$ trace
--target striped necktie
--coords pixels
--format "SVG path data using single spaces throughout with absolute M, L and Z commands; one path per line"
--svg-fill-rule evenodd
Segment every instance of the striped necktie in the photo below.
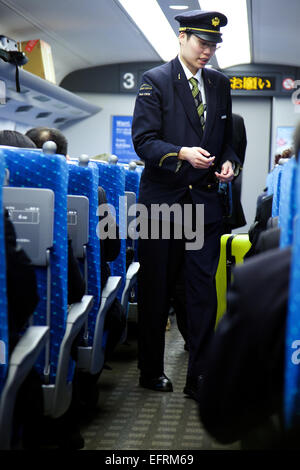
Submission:
M 200 120 L 201 125 L 203 130 L 204 130 L 205 125 L 204 108 L 204 104 L 203 104 L 201 92 L 198 86 L 198 80 L 193 77 L 189 79 L 189 80 L 192 85 L 192 93 Z

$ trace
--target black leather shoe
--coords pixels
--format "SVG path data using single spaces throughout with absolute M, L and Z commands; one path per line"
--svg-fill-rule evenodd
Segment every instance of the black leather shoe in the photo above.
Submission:
M 186 384 L 184 388 L 183 393 L 190 397 L 198 402 L 199 402 L 199 389 L 205 376 L 201 375 L 198 377 L 187 377 Z
M 173 390 L 172 382 L 170 380 L 164 373 L 162 376 L 158 377 L 151 378 L 146 376 L 140 376 L 139 383 L 141 387 L 150 389 L 155 391 L 168 392 L 172 392 Z

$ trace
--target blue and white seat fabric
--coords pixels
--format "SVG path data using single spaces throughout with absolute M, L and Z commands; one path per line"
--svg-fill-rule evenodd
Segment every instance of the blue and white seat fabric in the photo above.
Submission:
M 99 186 L 103 187 L 106 193 L 108 203 L 114 207 L 116 215 L 116 221 L 119 226 L 120 238 L 120 252 L 116 260 L 110 263 L 111 269 L 111 274 L 114 276 L 121 276 L 122 280 L 121 286 L 118 295 L 119 300 L 121 300 L 123 290 L 125 285 L 126 273 L 126 243 L 127 231 L 126 214 L 125 191 L 125 168 L 122 166 L 114 164 L 108 164 L 96 161 L 99 171 Z
M 69 179 L 68 194 L 73 195 L 86 196 L 89 200 L 89 240 L 87 246 L 87 263 L 88 267 L 87 274 L 87 294 L 94 296 L 94 303 L 88 317 L 88 346 L 92 346 L 95 328 L 96 320 L 100 305 L 101 291 L 100 253 L 100 246 L 99 239 L 97 235 L 97 228 L 98 220 L 97 216 L 98 200 L 98 182 L 99 178 L 98 167 L 94 162 L 90 162 L 85 166 L 80 166 L 77 160 L 68 165 L 69 169 Z
M 7 308 L 6 285 L 6 265 L 5 248 L 4 225 L 4 218 L 2 196 L 2 188 L 4 180 L 5 170 L 5 161 L 3 155 L 0 155 L 0 261 L 0 331 L 0 394 L 3 387 L 7 373 L 8 361 L 8 329 Z
M 272 217 L 277 217 L 279 214 L 280 191 L 281 183 L 281 179 L 283 167 L 282 165 L 279 165 L 274 168 L 273 173 L 273 192 L 272 213 Z
M 296 182 L 297 164 L 295 158 L 291 158 L 284 164 L 282 172 L 280 193 L 279 210 L 279 225 L 281 230 L 280 239 L 280 247 L 283 248 L 292 244 L 293 240 L 293 223 L 296 212 Z
M 67 301 L 67 278 L 67 249 L 67 206 L 68 168 L 65 157 L 57 155 L 44 155 L 40 151 L 25 149 L 11 149 L 7 148 L 0 151 L 5 158 L 10 175 L 10 186 L 51 189 L 55 194 L 54 219 L 54 239 L 53 246 L 50 251 L 51 281 L 51 316 L 50 339 L 50 369 L 45 377 L 46 384 L 55 384 L 60 346 L 65 332 L 68 308 Z M 34 325 L 47 325 L 46 315 L 47 291 L 47 273 L 45 267 L 37 267 L 36 272 L 39 300 L 34 316 Z M 45 358 L 40 356 L 37 367 L 41 374 L 45 373 L 44 369 L 45 363 Z M 73 374 L 70 368 L 69 380 Z
M 292 251 L 292 256 L 290 280 L 290 287 L 287 319 L 286 326 L 285 363 L 284 407 L 285 421 L 286 428 L 289 429 L 296 425 L 299 426 L 300 422 L 300 313 L 300 291 L 299 287 L 300 283 L 300 195 L 300 168 L 299 164 L 297 169 L 296 200 L 296 213 Z
M 130 166 L 135 162 L 132 162 L 126 170 L 125 185 L 125 191 L 127 191 L 132 192 L 136 194 L 136 200 L 138 200 L 139 193 L 139 189 L 141 173 L 137 171 L 137 167 L 135 163 L 134 165 L 135 165 L 131 170 Z

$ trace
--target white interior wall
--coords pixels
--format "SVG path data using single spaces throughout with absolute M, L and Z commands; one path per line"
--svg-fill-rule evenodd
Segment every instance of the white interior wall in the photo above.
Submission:
M 274 158 L 276 151 L 276 143 L 277 127 L 282 126 L 295 126 L 300 120 L 300 106 L 295 107 L 293 103 L 291 98 L 277 97 L 273 99 L 273 105 L 272 140 L 271 159 L 271 163 L 270 167 L 272 167 L 274 163 Z
M 63 131 L 69 142 L 69 152 L 70 156 L 75 158 L 82 154 L 87 154 L 91 157 L 103 153 L 111 153 L 112 115 L 133 115 L 135 100 L 135 95 L 94 94 L 82 93 L 78 95 L 96 105 L 100 106 L 102 109 L 99 113 L 69 127 Z
M 242 195 L 241 199 L 247 223 L 247 225 L 234 231 L 235 232 L 247 232 L 255 217 L 257 196 L 261 193 L 265 186 L 266 178 L 268 171 L 270 148 L 271 109 L 271 98 L 249 97 L 238 97 L 234 96 L 232 100 L 233 108 L 233 112 L 241 115 L 244 119 L 247 136 L 247 146 L 242 178 Z

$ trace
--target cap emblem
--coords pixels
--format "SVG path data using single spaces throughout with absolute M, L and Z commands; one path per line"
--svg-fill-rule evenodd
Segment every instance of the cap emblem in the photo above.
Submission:
M 212 25 L 215 27 L 219 25 L 220 23 L 220 19 L 218 17 L 214 17 L 212 20 Z

